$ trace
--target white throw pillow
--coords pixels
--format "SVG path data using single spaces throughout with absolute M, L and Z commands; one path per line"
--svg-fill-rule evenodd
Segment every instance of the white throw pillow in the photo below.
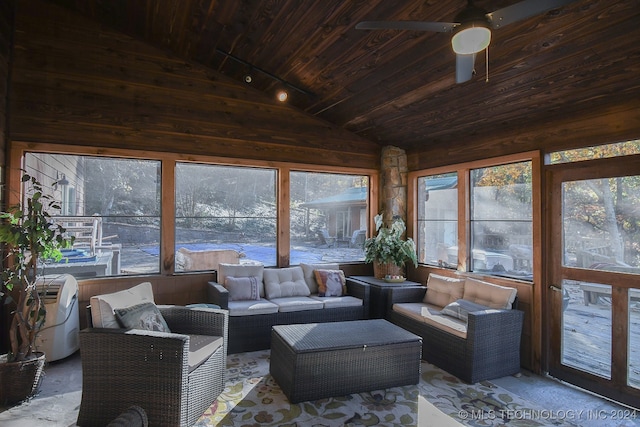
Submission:
M 116 318 L 114 310 L 133 306 L 147 302 L 155 303 L 153 293 L 151 282 L 144 282 L 129 289 L 109 294 L 94 296 L 90 297 L 91 312 L 93 327 L 98 328 L 119 328 L 121 327 Z

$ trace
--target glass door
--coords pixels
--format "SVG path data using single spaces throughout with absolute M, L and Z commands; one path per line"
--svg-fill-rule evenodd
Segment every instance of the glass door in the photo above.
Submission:
M 549 287 L 547 303 L 549 310 L 549 372 L 553 376 L 621 402 L 638 407 L 640 400 L 640 283 L 640 175 L 621 173 L 620 159 L 583 162 L 580 167 L 565 164 L 551 167 L 548 182 L 548 240 L 551 256 L 547 270 Z

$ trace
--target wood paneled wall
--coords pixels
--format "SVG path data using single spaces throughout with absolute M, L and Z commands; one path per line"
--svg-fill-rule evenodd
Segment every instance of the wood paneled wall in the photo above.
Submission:
M 6 163 L 6 155 L 8 134 L 8 113 L 10 66 L 10 59 L 12 50 L 12 46 L 15 0 L 5 0 L 0 3 L 0 166 L 4 167 Z M 4 199 L 0 195 L 0 202 L 3 206 Z M 0 180 L 4 180 L 1 176 Z
M 10 68 L 10 61 L 12 49 L 12 43 L 14 20 L 14 16 L 15 0 L 4 0 L 0 2 L 0 184 L 4 184 L 5 180 L 5 170 L 8 146 L 7 142 L 8 138 L 8 111 Z M 3 330 L 0 336 L 0 354 L 6 353 L 8 347 L 8 338 Z M 0 300 L 0 323 L 7 324 L 9 317 L 4 304 Z M 4 209 L 5 205 L 5 197 L 4 192 L 0 192 L 0 208 Z
M 378 145 L 273 99 L 261 92 L 196 64 L 187 62 L 121 33 L 109 29 L 58 6 L 37 0 L 22 0 L 17 4 L 15 42 L 16 46 L 13 66 L 10 140 L 146 150 L 199 155 L 211 155 L 237 158 L 367 168 L 378 168 L 380 151 Z
M 472 161 L 536 150 L 540 150 L 544 153 L 560 150 L 591 146 L 640 138 L 640 105 L 637 98 L 621 97 L 612 89 L 610 105 L 595 104 L 589 109 L 577 109 L 571 114 L 556 115 L 553 119 L 542 121 L 524 121 L 515 125 L 505 125 L 488 132 L 477 132 L 470 128 L 468 138 L 453 142 L 449 141 L 439 144 L 424 144 L 423 148 L 407 151 L 409 170 L 416 170 Z

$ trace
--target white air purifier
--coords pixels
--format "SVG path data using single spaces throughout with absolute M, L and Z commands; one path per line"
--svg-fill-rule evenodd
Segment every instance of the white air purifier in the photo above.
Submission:
M 45 323 L 36 340 L 36 349 L 45 353 L 47 363 L 67 357 L 79 349 L 78 283 L 72 275 L 63 274 L 61 275 L 49 275 L 39 279 L 37 286 L 38 291 L 45 305 L 46 313 Z

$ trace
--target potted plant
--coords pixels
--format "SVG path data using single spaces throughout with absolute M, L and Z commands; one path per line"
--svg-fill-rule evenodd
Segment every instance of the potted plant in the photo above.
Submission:
M 366 239 L 364 246 L 365 254 L 365 262 L 373 262 L 374 266 L 374 275 L 378 278 L 383 278 L 388 275 L 391 276 L 402 276 L 403 268 L 407 261 L 411 261 L 417 268 L 417 257 L 415 243 L 411 238 L 403 239 L 406 228 L 404 221 L 400 217 L 395 217 L 390 225 L 385 225 L 381 213 L 375 216 L 376 229 L 377 235 L 374 237 Z
M 62 257 L 61 249 L 72 243 L 73 239 L 64 237 L 65 228 L 53 223 L 48 210 L 59 210 L 60 206 L 50 195 L 44 194 L 42 186 L 36 178 L 24 173 L 21 181 L 28 185 L 25 206 L 19 204 L 12 206 L 5 212 L 0 212 L 0 243 L 4 243 L 5 268 L 2 274 L 2 286 L 0 295 L 11 308 L 11 322 L 9 328 L 10 352 L 0 357 L 0 404 L 16 403 L 29 397 L 38 390 L 44 361 L 44 354 L 35 351 L 35 340 L 45 320 L 45 307 L 38 291 L 39 279 L 43 281 L 43 260 L 54 260 L 59 261 Z

